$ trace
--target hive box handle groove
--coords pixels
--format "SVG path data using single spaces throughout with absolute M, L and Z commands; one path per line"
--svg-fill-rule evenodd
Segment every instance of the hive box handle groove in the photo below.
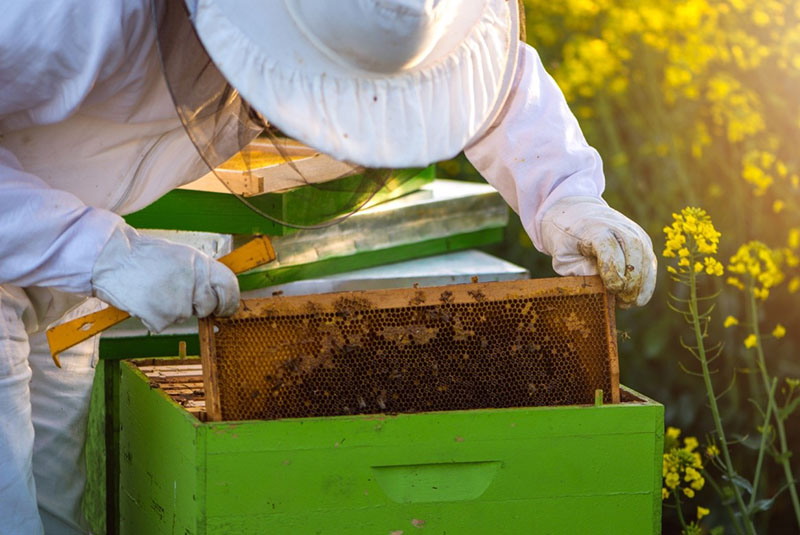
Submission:
M 373 466 L 372 470 L 377 482 L 388 498 L 397 503 L 419 503 L 465 501 L 478 499 L 487 489 L 501 466 L 501 461 L 485 461 L 481 462 L 462 462 L 385 466 Z

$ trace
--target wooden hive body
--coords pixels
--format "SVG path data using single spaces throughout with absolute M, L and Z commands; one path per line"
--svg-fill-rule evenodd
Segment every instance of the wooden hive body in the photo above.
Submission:
M 619 404 L 472 410 L 390 415 L 366 415 L 235 422 L 203 422 L 164 392 L 164 383 L 147 377 L 133 362 L 122 362 L 120 379 L 119 484 L 120 534 L 243 535 L 331 535 L 453 533 L 461 535 L 582 533 L 603 534 L 660 534 L 663 406 L 623 387 Z

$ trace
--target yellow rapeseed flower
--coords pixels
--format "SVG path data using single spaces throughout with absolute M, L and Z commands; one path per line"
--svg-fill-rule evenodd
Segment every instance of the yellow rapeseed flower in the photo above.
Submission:
M 794 276 L 790 281 L 787 286 L 788 292 L 793 294 L 797 292 L 800 287 L 800 277 Z
M 690 269 L 697 273 L 704 273 L 714 276 L 721 276 L 724 271 L 724 267 L 713 255 L 717 253 L 720 234 L 714 227 L 710 217 L 704 210 L 694 207 L 686 207 L 679 213 L 672 213 L 673 223 L 669 226 L 664 227 L 665 238 L 665 246 L 663 256 L 669 258 L 679 258 L 676 270 L 674 266 L 669 272 L 673 274 L 687 274 Z
M 712 444 L 706 447 L 706 453 L 707 457 L 711 458 L 715 457 L 720 454 L 720 451 L 716 444 Z
M 687 467 L 685 471 L 685 475 L 684 480 L 688 482 L 695 481 L 702 478 L 700 474 L 695 468 L 691 467 Z
M 692 488 L 688 487 L 684 487 L 686 488 L 683 488 L 683 491 L 686 496 L 687 497 L 691 499 L 692 498 L 695 496 L 695 492 Z
M 662 475 L 665 487 L 669 491 L 681 491 L 688 496 L 703 488 L 705 481 L 702 475 L 703 466 L 701 454 L 696 451 L 699 445 L 696 437 L 689 436 L 683 439 L 683 446 L 680 446 L 678 440 L 682 431 L 673 427 L 669 427 L 666 432 L 665 441 L 667 452 L 663 454 L 662 467 Z M 692 492 L 687 493 L 687 489 Z
M 721 262 L 712 257 L 708 256 L 704 258 L 704 263 L 703 267 L 708 275 L 720 276 L 724 273 L 724 268 Z
M 797 256 L 792 249 L 787 247 L 780 250 L 778 254 L 781 254 L 783 260 L 787 267 L 797 267 L 800 263 L 800 257 Z
M 699 506 L 697 508 L 697 520 L 699 521 L 706 516 L 710 514 L 710 510 L 706 508 Z
M 729 315 L 725 318 L 723 325 L 726 328 L 733 326 L 740 324 L 739 323 L 738 319 L 733 316 Z
M 789 249 L 771 249 L 762 242 L 758 241 L 751 241 L 742 245 L 730 259 L 727 271 L 741 275 L 749 275 L 752 286 L 752 290 L 757 299 L 766 299 L 769 295 L 769 290 L 782 282 L 784 278 L 784 274 L 782 268 L 784 264 L 800 262 Z M 744 284 L 737 278 L 729 278 L 728 283 L 744 290 Z
M 670 491 L 667 488 L 663 487 L 662 488 L 662 496 L 661 494 L 662 500 L 664 500 L 668 499 L 670 495 Z
M 774 337 L 779 339 L 785 336 L 786 332 L 786 330 L 784 326 L 783 327 L 780 323 L 776 325 L 776 326 L 772 332 L 772 334 Z
M 728 277 L 726 280 L 727 283 L 741 290 L 745 289 L 744 288 L 744 285 L 739 278 L 735 277 Z
M 757 343 L 757 338 L 755 334 L 751 334 L 745 339 L 744 344 L 747 349 L 755 347 Z
M 664 479 L 666 486 L 670 489 L 675 489 L 679 485 L 680 481 L 680 476 L 675 472 L 669 472 Z
M 792 228 L 789 232 L 787 240 L 787 246 L 791 249 L 797 249 L 800 245 L 800 228 Z

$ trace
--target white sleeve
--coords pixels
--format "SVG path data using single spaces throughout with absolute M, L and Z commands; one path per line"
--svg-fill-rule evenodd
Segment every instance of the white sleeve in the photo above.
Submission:
M 50 287 L 67 292 L 86 294 L 91 293 L 91 276 L 95 261 L 114 229 L 125 223 L 119 216 L 104 210 L 88 207 L 72 194 L 52 188 L 39 178 L 23 171 L 17 159 L 8 151 L 0 147 L 0 284 L 9 284 L 23 287 L 38 286 Z
M 567 196 L 585 196 L 599 198 L 604 190 L 604 178 L 601 158 L 595 149 L 588 145 L 558 86 L 545 70 L 536 51 L 528 45 L 523 45 L 520 50 L 515 82 L 501 114 L 486 134 L 465 150 L 466 156 L 486 180 L 495 187 L 520 217 L 523 225 L 538 250 L 542 251 L 541 221 L 544 214 L 553 203 Z

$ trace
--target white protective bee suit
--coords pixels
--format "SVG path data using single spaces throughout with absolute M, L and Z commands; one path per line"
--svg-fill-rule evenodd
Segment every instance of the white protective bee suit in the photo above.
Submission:
M 227 269 L 193 249 L 138 235 L 117 215 L 139 210 L 177 186 L 194 180 L 207 171 L 177 117 L 159 62 L 149 0 L 102 1 L 98 0 L 30 0 L 6 5 L 0 21 L 0 535 L 88 533 L 79 508 L 85 481 L 83 451 L 89 395 L 96 359 L 96 342 L 86 342 L 61 355 L 63 370 L 55 369 L 42 334 L 46 327 L 88 296 L 96 296 L 141 318 L 154 332 L 190 315 L 229 314 L 239 305 L 235 278 Z M 557 86 L 544 70 L 535 50 L 523 44 L 512 58 L 516 67 L 509 91 L 487 125 L 476 125 L 479 137 L 469 140 L 466 155 L 520 216 L 536 247 L 554 257 L 554 268 L 563 275 L 599 273 L 626 304 L 645 304 L 653 290 L 655 263 L 650 240 L 637 225 L 608 207 L 601 198 L 604 182 L 600 157 L 585 141 Z M 77 316 L 97 308 L 100 301 L 91 298 L 69 314 Z M 195 15 L 215 1 L 188 2 Z M 397 0 L 402 6 L 429 5 L 432 0 Z M 327 148 L 320 140 L 294 136 L 316 147 Z M 394 150 L 386 156 L 395 165 L 404 160 Z M 391 0 L 374 0 L 385 7 Z

